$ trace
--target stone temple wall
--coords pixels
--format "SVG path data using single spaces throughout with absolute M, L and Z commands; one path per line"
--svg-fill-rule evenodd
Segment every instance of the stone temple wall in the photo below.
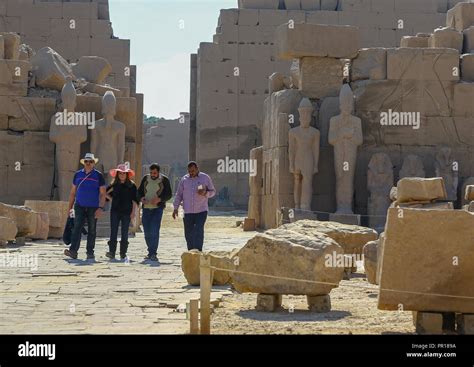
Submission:
M 0 0 L 0 32 L 14 32 L 21 36 L 21 43 L 27 44 L 35 51 L 47 46 L 51 47 L 72 64 L 82 56 L 100 56 L 106 58 L 112 66 L 112 71 L 104 82 L 121 91 L 117 101 L 117 120 L 121 121 L 127 126 L 125 159 L 131 162 L 138 175 L 141 175 L 143 110 L 144 96 L 136 93 L 136 67 L 130 64 L 130 41 L 114 38 L 112 26 L 109 20 L 108 0 L 78 1 Z M 32 68 L 28 57 L 21 53 L 20 57 L 0 54 L 0 202 L 23 205 L 25 199 L 36 200 L 48 200 L 57 199 L 53 193 L 54 169 L 54 144 L 49 141 L 49 130 L 51 118 L 58 110 L 60 96 L 58 91 L 34 88 L 28 75 Z M 101 97 L 90 93 L 77 96 L 77 112 L 95 112 L 96 120 L 101 118 Z M 88 141 L 81 146 L 82 154 L 89 151 L 90 135 Z M 21 76 L 16 76 L 15 71 L 17 66 L 21 67 Z
M 251 149 L 262 144 L 261 130 L 263 118 L 263 103 L 268 94 L 268 76 L 275 72 L 287 73 L 291 62 L 279 60 L 275 57 L 274 34 L 276 27 L 289 21 L 341 25 L 354 25 L 360 28 L 361 47 L 399 47 L 401 37 L 429 31 L 445 23 L 446 11 L 460 1 L 434 0 L 300 0 L 294 1 L 246 0 L 240 2 L 240 9 L 226 9 L 221 11 L 213 43 L 201 43 L 197 55 L 192 58 L 191 73 L 195 81 L 191 86 L 191 148 L 190 155 L 200 162 L 202 170 L 212 175 L 218 190 L 228 187 L 233 202 L 239 207 L 247 207 L 248 195 L 248 174 L 217 173 L 217 161 L 228 156 L 232 159 L 247 159 Z
M 313 178 L 313 195 L 311 209 L 316 212 L 331 213 L 336 212 L 336 182 L 334 164 L 334 148 L 327 143 L 330 119 L 340 113 L 338 93 L 344 82 L 350 83 L 355 97 L 355 115 L 362 119 L 363 143 L 358 149 L 355 179 L 354 213 L 368 215 L 368 163 L 376 153 L 386 153 L 393 164 L 394 184 L 402 177 L 401 167 L 409 155 L 416 155 L 422 163 L 424 169 L 415 173 L 417 177 L 435 177 L 439 154 L 445 148 L 449 149 L 445 174 L 451 177 L 457 176 L 458 180 L 454 187 L 454 197 L 447 197 L 457 207 L 461 206 L 465 184 L 472 182 L 474 175 L 474 111 L 473 107 L 474 93 L 474 4 L 460 4 L 451 10 L 445 22 L 446 27 L 437 29 L 433 33 L 403 38 L 402 48 L 372 48 L 351 52 L 347 40 L 353 39 L 355 29 L 334 29 L 329 43 L 320 42 L 321 47 L 333 53 L 333 57 L 316 56 L 324 54 L 307 34 L 326 38 L 331 32 L 318 34 L 305 23 L 290 31 L 284 24 L 278 30 L 278 55 L 284 58 L 296 57 L 300 59 L 299 88 L 278 90 L 265 100 L 264 107 L 263 146 L 252 151 L 251 156 L 259 160 L 258 165 L 263 171 L 259 182 L 250 181 L 251 193 L 249 216 L 261 213 L 257 222 L 267 229 L 278 225 L 278 213 L 281 207 L 294 208 L 293 187 L 293 176 L 289 171 L 288 132 L 291 127 L 298 125 L 298 106 L 303 97 L 310 98 L 315 108 L 313 124 L 321 133 L 319 171 Z M 384 125 L 381 113 L 420 113 L 420 128 L 409 125 Z M 289 125 L 288 115 L 295 115 L 295 125 Z M 349 74 L 344 77 L 344 65 L 349 65 Z M 368 218 L 364 216 L 362 224 L 368 225 Z M 337 70 L 333 74 L 327 70 Z
M 144 124 L 143 139 L 143 172 L 148 172 L 149 165 L 153 163 L 157 163 L 161 166 L 162 172 L 169 176 L 173 189 L 177 188 L 175 184 L 179 179 L 187 173 L 187 165 L 189 157 L 188 140 L 189 142 L 189 126 L 190 122 L 188 113 L 182 113 L 180 118 L 173 120 L 166 120 L 160 121 L 156 124 Z

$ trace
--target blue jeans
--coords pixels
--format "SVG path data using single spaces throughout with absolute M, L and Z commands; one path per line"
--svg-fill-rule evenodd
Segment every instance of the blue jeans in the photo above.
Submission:
M 82 230 L 84 226 L 86 219 L 88 224 L 87 247 L 87 255 L 94 255 L 95 244 L 96 238 L 96 229 L 97 219 L 95 219 L 95 213 L 98 208 L 86 207 L 82 207 L 75 203 L 74 210 L 75 211 L 74 226 L 72 232 L 70 251 L 76 254 L 78 253 L 80 246 Z
M 111 232 L 109 244 L 109 251 L 115 255 L 117 247 L 117 242 L 119 226 L 120 224 L 121 226 L 120 256 L 125 257 L 128 250 L 128 243 L 129 227 L 131 220 L 130 215 L 120 213 L 116 211 L 111 211 L 110 214 Z
M 193 214 L 184 214 L 184 222 L 185 236 L 187 244 L 188 250 L 196 249 L 202 251 L 204 239 L 204 226 L 206 222 L 208 213 L 207 211 L 199 213 Z
M 161 224 L 164 208 L 148 209 L 144 208 L 143 213 L 142 220 L 146 243 L 148 248 L 148 255 L 152 256 L 156 256 L 158 251 L 160 232 Z

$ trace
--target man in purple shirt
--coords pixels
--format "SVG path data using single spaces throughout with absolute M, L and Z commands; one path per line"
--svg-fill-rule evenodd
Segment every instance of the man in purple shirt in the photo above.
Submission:
M 207 219 L 208 211 L 208 199 L 214 197 L 216 193 L 215 188 L 211 179 L 207 174 L 200 172 L 196 162 L 192 161 L 188 163 L 188 174 L 181 178 L 174 202 L 173 220 L 178 217 L 178 208 L 182 203 L 184 211 L 184 224 L 185 234 L 188 250 L 197 249 L 202 252 L 204 238 L 204 226 Z

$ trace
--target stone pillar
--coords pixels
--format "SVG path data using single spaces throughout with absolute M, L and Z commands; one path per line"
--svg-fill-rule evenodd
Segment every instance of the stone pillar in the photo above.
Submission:
M 189 160 L 196 160 L 196 142 L 197 124 L 196 126 L 197 118 L 197 79 L 197 54 L 191 54 L 191 70 L 190 77 L 191 75 L 190 102 L 190 132 L 189 141 Z

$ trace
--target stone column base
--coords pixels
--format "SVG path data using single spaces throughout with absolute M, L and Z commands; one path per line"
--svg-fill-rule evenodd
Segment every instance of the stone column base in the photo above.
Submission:
M 443 314 L 439 312 L 440 313 L 434 312 L 428 312 L 415 311 L 413 314 L 413 321 L 416 328 L 416 334 L 428 334 L 443 335 Z

